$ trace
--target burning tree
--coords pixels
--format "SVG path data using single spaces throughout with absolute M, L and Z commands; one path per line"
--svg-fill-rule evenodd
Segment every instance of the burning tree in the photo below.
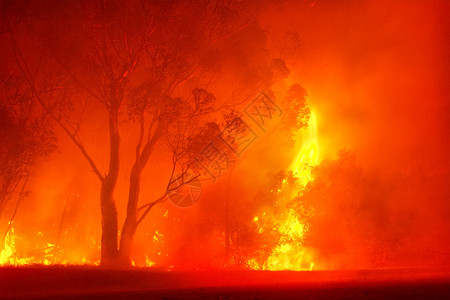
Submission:
M 318 159 L 317 152 L 317 139 L 315 117 L 311 118 L 310 111 L 306 101 L 307 95 L 306 90 L 298 84 L 294 84 L 288 90 L 285 98 L 280 103 L 283 108 L 283 115 L 279 124 L 282 130 L 277 132 L 282 134 L 276 137 L 277 141 L 292 147 L 294 139 L 298 139 L 300 131 L 304 141 L 300 141 L 301 149 L 296 160 L 287 171 L 281 171 L 275 174 L 271 169 L 267 175 L 270 179 L 262 179 L 265 183 L 256 195 L 246 195 L 240 190 L 240 199 L 231 205 L 226 200 L 225 260 L 225 266 L 233 268 L 247 268 L 273 270 L 288 269 L 303 270 L 311 268 L 311 259 L 303 253 L 303 244 L 308 222 L 312 214 L 311 207 L 302 202 L 299 196 L 303 191 L 305 184 L 312 179 L 310 174 Z M 220 219 L 220 215 L 212 211 L 207 214 L 216 214 L 216 219 Z M 270 137 L 267 144 L 271 144 Z M 217 209 L 217 206 L 209 209 Z M 304 157 L 306 152 L 308 158 Z M 283 260 L 283 256 L 288 258 Z M 210 223 L 215 221 L 206 221 Z
M 139 224 L 153 206 L 166 200 L 175 180 L 182 179 L 180 184 L 186 184 L 185 174 L 199 169 L 193 165 L 198 159 L 194 150 L 203 148 L 228 122 L 239 118 L 230 108 L 243 102 L 260 90 L 269 88 L 280 72 L 287 69 L 281 59 L 272 60 L 260 49 L 264 42 L 264 34 L 255 21 L 256 6 L 252 3 L 232 2 L 199 2 L 194 4 L 181 1 L 162 2 L 158 1 L 131 1 L 88 1 L 75 3 L 71 1 L 53 1 L 37 4 L 24 26 L 11 30 L 12 50 L 19 70 L 25 77 L 31 89 L 31 97 L 71 140 L 89 164 L 101 186 L 100 197 L 102 228 L 101 261 L 103 265 L 129 265 L 133 238 Z M 139 205 L 141 175 L 159 144 L 172 154 L 171 169 L 163 195 L 154 201 Z M 119 176 L 121 161 L 121 131 L 134 127 L 133 131 L 137 136 L 134 158 L 129 176 L 129 189 L 125 221 L 118 241 L 119 224 L 114 192 Z M 107 171 L 102 171 L 92 149 L 83 142 L 84 118 L 92 111 L 100 111 L 107 116 L 106 126 L 109 143 Z M 228 109 L 223 124 L 217 120 L 224 109 Z

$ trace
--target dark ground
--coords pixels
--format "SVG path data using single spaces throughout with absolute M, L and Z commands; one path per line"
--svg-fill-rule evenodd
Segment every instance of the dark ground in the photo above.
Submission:
M 276 272 L 248 271 L 208 272 L 163 272 L 139 269 L 133 270 L 109 270 L 87 267 L 22 267 L 18 268 L 0 268 L 0 299 L 224 299 L 356 299 L 450 299 L 450 271 L 431 271 L 419 269 L 371 270 L 348 271 Z

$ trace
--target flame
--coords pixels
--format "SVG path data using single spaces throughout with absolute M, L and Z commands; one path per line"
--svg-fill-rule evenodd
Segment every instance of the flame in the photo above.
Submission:
M 311 172 L 312 167 L 316 166 L 319 162 L 319 147 L 317 133 L 317 117 L 314 111 L 311 110 L 311 116 L 308 125 L 308 127 L 301 132 L 302 140 L 302 145 L 300 150 L 296 158 L 290 167 L 294 174 L 300 179 L 301 183 L 305 186 L 309 182 L 313 180 Z
M 145 267 L 149 267 L 149 268 L 155 265 L 155 261 L 154 263 L 153 261 L 149 259 L 148 255 L 145 255 Z
M 273 229 L 277 231 L 280 237 L 277 244 L 273 248 L 270 255 L 267 259 L 264 269 L 273 271 L 282 270 L 292 270 L 297 271 L 308 270 L 312 270 L 314 266 L 312 260 L 312 256 L 309 252 L 303 245 L 304 236 L 308 230 L 308 224 L 299 217 L 293 209 L 289 209 L 287 213 L 282 214 L 282 218 Z M 258 232 L 262 232 L 260 228 Z
M 5 238 L 4 245 L 4 247 L 0 254 L 0 265 L 5 265 L 14 264 L 15 258 L 14 260 L 15 254 L 15 242 L 14 231 L 12 228 L 7 234 Z
M 307 220 L 302 219 L 292 207 L 279 216 L 267 216 L 265 212 L 260 216 L 254 216 L 253 221 L 257 226 L 257 230 L 259 234 L 271 229 L 277 233 L 279 237 L 278 241 L 272 249 L 270 254 L 262 268 L 255 259 L 248 260 L 247 265 L 250 269 L 262 269 L 274 271 L 279 270 L 312 270 L 314 267 L 312 252 L 303 245 L 304 239 L 309 227 Z M 276 191 L 271 192 L 289 199 L 296 196 L 308 183 L 313 180 L 311 169 L 319 163 L 319 147 L 317 135 L 317 118 L 315 112 L 311 111 L 311 117 L 306 129 L 301 130 L 302 144 L 297 156 L 289 168 L 301 184 L 300 191 L 298 190 L 293 193 L 283 196 L 287 186 L 287 180 L 283 179 L 281 188 Z M 265 224 L 274 224 L 272 228 L 266 228 Z M 270 222 L 262 222 L 266 218 L 270 218 Z
M 256 232 L 260 235 L 268 234 L 276 237 L 271 243 L 263 262 L 255 257 L 247 260 L 247 268 L 258 270 L 312 270 L 314 266 L 312 252 L 304 244 L 305 235 L 309 229 L 309 223 L 292 208 L 286 208 L 283 212 L 273 216 L 270 212 L 265 212 L 253 217 L 253 222 L 256 226 Z M 45 241 L 46 235 L 39 230 L 32 239 L 34 248 L 26 251 L 19 251 L 15 241 L 20 240 L 12 225 L 5 238 L 3 248 L 0 253 L 0 266 L 11 265 L 11 266 L 32 265 L 99 265 L 99 260 L 90 259 L 85 256 L 66 252 L 58 243 Z M 275 195 L 285 204 L 299 193 L 313 179 L 311 169 L 319 163 L 319 148 L 317 134 L 317 120 L 315 112 L 311 112 L 311 116 L 307 128 L 300 131 L 299 136 L 302 142 L 297 155 L 289 168 L 292 173 L 300 182 L 299 189 L 292 191 L 289 186 L 288 180 L 284 179 L 278 189 L 270 191 Z M 133 261 L 133 266 L 144 267 L 153 267 L 158 264 L 158 260 L 162 255 L 162 249 L 165 242 L 165 235 L 160 231 L 156 229 L 150 239 L 154 244 L 154 249 L 152 255 L 145 255 L 145 259 L 138 261 Z M 100 252 L 100 243 L 91 237 L 90 246 L 94 252 Z M 175 266 L 169 266 L 168 271 L 173 270 Z M 168 218 L 168 210 L 163 217 Z
M 11 223 L 11 227 L 4 238 L 3 248 L 0 253 L 0 266 L 13 266 L 36 265 L 99 265 L 99 260 L 90 260 L 85 257 L 77 256 L 71 256 L 68 254 L 56 244 L 48 242 L 36 242 L 36 249 L 28 249 L 28 251 L 17 251 L 16 239 L 22 240 L 16 234 L 14 228 Z M 36 235 L 41 241 L 44 237 L 44 234 L 39 231 Z M 94 244 L 95 248 L 99 248 L 95 244 Z
M 26 239 L 21 238 L 17 235 L 12 222 L 10 228 L 5 236 L 4 242 L 1 248 L 0 255 L 0 266 L 14 266 L 37 265 L 42 265 L 46 266 L 53 265 L 73 265 L 98 266 L 101 262 L 97 259 L 87 258 L 84 253 L 80 253 L 68 251 L 55 243 L 47 242 L 44 240 L 47 238 L 43 232 L 39 231 L 33 236 Z M 132 261 L 133 266 L 148 268 L 155 266 L 155 261 L 146 254 L 144 261 Z M 89 244 L 89 248 L 94 253 L 100 253 L 100 245 L 98 241 L 91 237 Z M 164 237 L 162 233 L 156 230 L 152 241 L 161 244 Z M 33 240 L 33 248 L 30 247 L 29 241 L 25 242 L 17 243 L 17 240 L 24 241 L 29 239 Z M 159 249 L 155 255 L 159 256 L 163 253 Z
M 7 233 L 5 237 L 4 242 L 3 249 L 0 254 L 0 266 L 12 265 L 16 266 L 17 265 L 25 265 L 30 264 L 31 258 L 18 258 L 17 256 L 16 245 L 16 237 L 13 226 L 11 227 L 9 231 Z

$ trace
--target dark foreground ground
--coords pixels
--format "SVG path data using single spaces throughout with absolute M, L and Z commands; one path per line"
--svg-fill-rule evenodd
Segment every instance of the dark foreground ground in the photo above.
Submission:
M 411 269 L 389 270 L 332 271 L 286 272 L 235 271 L 225 272 L 162 272 L 138 269 L 134 270 L 107 270 L 95 268 L 69 267 L 24 267 L 19 268 L 0 268 L 0 299 L 222 299 L 381 299 L 450 299 L 450 271 L 434 271 Z

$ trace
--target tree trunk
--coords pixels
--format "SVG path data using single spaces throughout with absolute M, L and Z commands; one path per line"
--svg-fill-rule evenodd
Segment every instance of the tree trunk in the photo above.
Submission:
M 130 177 L 129 200 L 128 198 L 127 213 L 126 218 L 123 226 L 120 243 L 120 259 L 122 264 L 127 265 L 131 265 L 131 253 L 134 237 L 138 224 L 138 215 L 137 208 L 140 190 L 141 171 L 139 167 L 138 163 L 135 163 L 131 171 Z
M 148 140 L 143 149 L 140 153 L 141 145 L 139 142 L 136 151 L 136 159 L 131 171 L 130 178 L 129 196 L 127 206 L 127 215 L 123 226 L 121 235 L 119 253 L 121 264 L 125 266 L 131 266 L 131 254 L 134 237 L 138 226 L 138 205 L 140 190 L 141 174 L 149 159 L 153 151 L 154 146 L 162 134 L 162 125 L 159 123 L 153 136 Z M 141 125 L 141 138 L 143 135 L 143 122 Z
M 112 195 L 114 187 L 109 180 L 103 180 L 101 188 L 101 211 L 102 227 L 101 250 L 101 266 L 112 267 L 116 265 L 118 256 L 117 244 L 118 224 L 118 219 L 116 206 L 114 201 Z
M 109 163 L 109 170 L 107 176 L 101 181 L 101 195 L 100 199 L 101 205 L 102 232 L 101 247 L 101 266 L 112 267 L 117 266 L 118 260 L 118 218 L 116 206 L 113 196 L 113 193 L 116 185 L 119 172 L 119 160 L 120 138 L 118 127 L 118 112 L 120 105 L 111 108 L 109 115 L 110 154 Z

